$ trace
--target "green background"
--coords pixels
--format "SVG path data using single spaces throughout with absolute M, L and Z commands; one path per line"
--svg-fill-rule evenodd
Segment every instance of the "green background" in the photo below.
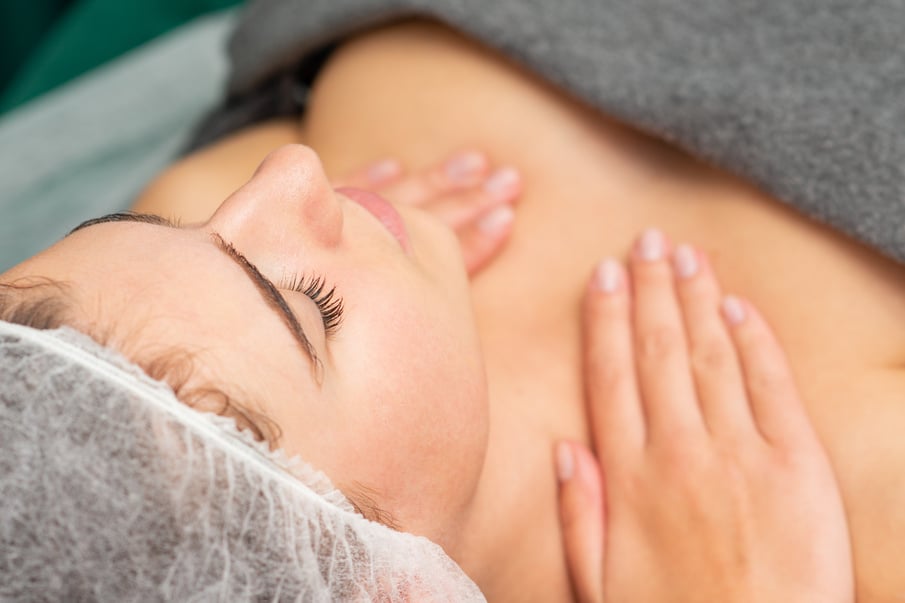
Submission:
M 0 0 L 0 114 L 5 112 L 200 15 L 240 4 L 240 0 Z

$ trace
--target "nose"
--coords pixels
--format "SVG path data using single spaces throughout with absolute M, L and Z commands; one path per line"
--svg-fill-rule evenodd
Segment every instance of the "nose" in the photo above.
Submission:
M 244 249 L 270 247 L 284 251 L 304 247 L 333 247 L 341 241 L 343 222 L 342 207 L 327 178 L 317 154 L 311 149 L 302 145 L 287 145 L 272 152 L 263 160 L 250 180 L 223 202 L 208 223 L 212 230 L 238 245 L 240 240 Z

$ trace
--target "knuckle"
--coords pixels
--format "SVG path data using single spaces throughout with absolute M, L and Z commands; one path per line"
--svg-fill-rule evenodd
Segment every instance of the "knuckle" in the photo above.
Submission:
M 664 446 L 659 455 L 659 465 L 662 483 L 670 488 L 681 490 L 687 488 L 694 488 L 712 473 L 712 460 L 706 452 L 705 447 L 686 437 L 684 443 L 680 444 L 673 442 L 668 446 Z
M 678 466 L 685 467 L 700 468 L 700 463 L 704 457 L 705 448 L 703 444 L 704 436 L 700 430 L 687 425 L 677 424 L 671 426 L 668 436 L 668 440 L 663 444 L 662 449 L 669 463 L 674 463 Z
M 728 508 L 734 511 L 734 516 L 750 514 L 750 502 L 753 497 L 751 485 L 752 477 L 752 469 L 738 457 L 726 457 L 720 459 L 715 468 L 715 482 L 719 487 L 718 494 Z
M 798 475 L 817 475 L 821 472 L 814 461 L 818 456 L 813 445 L 796 441 L 784 443 L 787 445 L 770 445 L 770 467 L 789 474 Z M 824 453 L 820 452 L 819 457 Z
M 591 322 L 591 328 L 596 324 L 601 325 L 628 320 L 628 308 L 627 304 L 621 296 L 591 295 L 588 304 L 588 317 Z
M 728 473 L 737 473 L 740 469 L 752 466 L 752 459 L 756 458 L 761 452 L 760 448 L 752 443 L 749 438 L 737 433 L 727 433 L 714 440 L 714 451 L 719 460 L 721 469 Z
M 602 396 L 604 397 L 609 396 L 617 392 L 624 391 L 628 385 L 630 380 L 633 376 L 627 368 L 621 363 L 610 361 L 605 361 L 597 364 L 593 379 L 591 384 L 592 390 L 590 394 L 596 397 Z
M 623 467 L 618 467 L 608 471 L 606 479 L 608 492 L 615 494 L 621 499 L 628 502 L 630 506 L 636 507 L 641 503 L 651 500 L 657 494 L 661 484 L 658 476 L 653 476 L 657 479 L 652 479 L 652 475 L 638 467 L 627 468 Z
M 692 347 L 690 362 L 694 373 L 698 375 L 725 374 L 730 372 L 735 362 L 735 358 L 731 347 L 724 342 L 713 339 L 708 339 Z
M 715 503 L 725 512 L 740 516 L 750 513 L 749 504 L 753 497 L 752 483 L 756 478 L 758 464 L 755 459 L 758 451 L 752 451 L 748 445 L 740 446 L 738 442 L 699 442 L 699 445 L 679 448 L 665 448 L 659 462 L 659 481 L 661 494 L 672 500 L 680 500 L 686 508 L 695 509 L 700 513 L 712 513 Z
M 755 396 L 763 398 L 774 398 L 785 393 L 787 385 L 787 381 L 784 376 L 773 370 L 767 370 L 761 369 L 750 373 L 747 380 L 750 393 Z
M 638 334 L 638 354 L 641 359 L 656 359 L 675 354 L 679 352 L 683 347 L 684 343 L 681 331 L 676 327 L 669 325 L 657 325 Z

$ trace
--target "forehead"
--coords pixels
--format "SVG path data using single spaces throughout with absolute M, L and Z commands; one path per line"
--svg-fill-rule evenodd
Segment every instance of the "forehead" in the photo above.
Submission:
M 214 257 L 217 250 L 210 242 L 209 235 L 200 228 L 172 228 L 164 226 L 134 222 L 110 222 L 98 224 L 76 231 L 37 257 L 50 263 L 65 262 L 68 269 L 78 271 L 81 266 L 87 268 L 92 265 L 116 267 L 134 266 L 143 267 L 168 264 L 182 259 Z M 191 268 L 186 262 L 185 268 Z M 78 257 L 78 263 L 73 262 Z
M 101 312 L 122 312 L 129 306 L 167 308 L 170 313 L 190 311 L 195 304 L 174 302 L 173 292 L 195 289 L 209 278 L 220 274 L 226 266 L 220 265 L 216 249 L 204 240 L 204 235 L 198 231 L 180 230 L 145 224 L 123 223 L 97 224 L 74 233 L 29 261 L 25 268 L 32 273 L 70 282 L 83 310 L 91 315 Z
M 202 229 L 176 229 L 140 223 L 104 223 L 80 230 L 15 269 L 12 277 L 37 275 L 70 283 L 77 313 L 86 323 L 75 327 L 90 331 L 92 325 L 99 325 L 124 344 L 139 333 L 143 339 L 151 338 L 194 349 L 232 348 L 238 345 L 259 345 L 262 334 L 269 336 L 271 346 L 292 346 L 294 342 L 263 302 L 258 292 L 243 273 L 213 242 L 208 232 Z M 252 321 L 256 329 L 245 328 Z

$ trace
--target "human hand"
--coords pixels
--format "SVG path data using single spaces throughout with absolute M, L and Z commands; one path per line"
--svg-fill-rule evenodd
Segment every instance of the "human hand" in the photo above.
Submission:
M 750 303 L 722 294 L 704 253 L 682 245 L 669 257 L 668 243 L 656 230 L 644 233 L 632 255 L 629 275 L 612 259 L 599 266 L 585 299 L 585 372 L 589 419 L 599 465 L 588 448 L 568 441 L 557 444 L 557 465 L 560 477 L 560 512 L 566 556 L 578 600 L 608 603 L 669 601 L 834 603 L 854 601 L 854 578 L 848 530 L 840 493 L 830 463 L 809 421 L 783 353 L 767 324 Z
M 492 170 L 489 160 L 480 152 L 466 151 L 457 153 L 443 162 L 416 173 L 405 173 L 400 163 L 390 159 L 379 161 L 368 166 L 334 184 L 336 188 L 347 187 L 360 188 L 375 191 L 393 202 L 418 207 L 432 214 L 455 231 L 459 240 L 468 274 L 473 275 L 486 265 L 502 248 L 510 233 L 514 214 L 512 205 L 521 192 L 521 181 L 518 172 L 509 166 Z

